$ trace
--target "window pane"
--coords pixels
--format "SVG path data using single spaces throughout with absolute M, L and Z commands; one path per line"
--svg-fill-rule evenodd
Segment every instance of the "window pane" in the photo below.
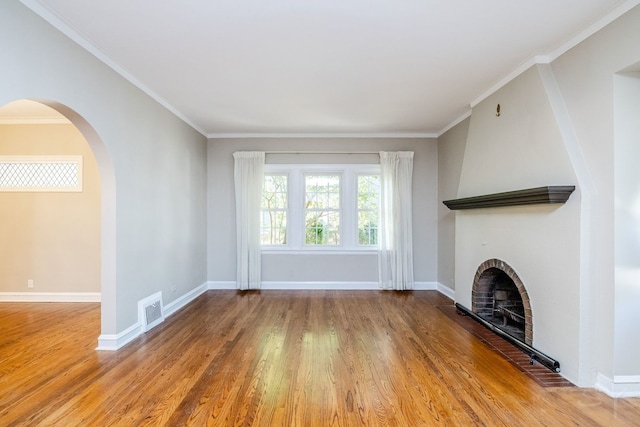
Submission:
M 305 175 L 305 207 L 315 209 L 340 209 L 340 179 L 339 175 Z
M 340 205 L 340 196 L 339 192 L 337 193 L 332 193 L 328 195 L 326 204 L 327 208 L 334 209 L 339 209 Z
M 358 182 L 357 206 L 358 210 L 358 244 L 363 245 L 376 245 L 378 242 L 377 238 L 378 234 L 379 208 L 380 175 L 358 175 Z
M 286 212 L 278 211 L 263 211 L 262 215 L 261 238 L 261 245 L 282 245 L 286 244 Z
M 340 244 L 340 217 L 339 212 L 327 211 L 307 211 L 305 215 L 305 243 L 309 245 L 336 245 Z
M 265 175 L 264 185 L 263 190 L 261 220 L 261 229 L 260 233 L 262 245 L 282 245 L 286 244 L 287 202 L 287 175 Z
M 362 245 L 377 245 L 377 238 L 378 230 L 377 223 L 378 217 L 376 213 L 370 212 L 359 212 L 358 217 L 358 243 Z
M 307 212 L 305 215 L 305 243 L 311 245 L 322 244 L 325 238 L 325 224 L 320 220 L 320 216 L 318 212 Z
M 305 175 L 305 244 L 310 245 L 340 245 L 340 175 Z
M 317 200 L 318 197 L 316 193 L 311 193 L 307 192 L 305 198 L 306 196 L 305 208 L 308 209 L 317 209 L 321 208 L 321 205 Z

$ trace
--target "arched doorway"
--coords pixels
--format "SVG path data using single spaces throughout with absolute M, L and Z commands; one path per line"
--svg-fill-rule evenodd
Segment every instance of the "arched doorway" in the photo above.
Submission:
M 33 99 L 13 102 L 2 107 L 5 113 L 4 124 L 24 122 L 22 127 L 10 129 L 9 134 L 27 135 L 24 146 L 16 148 L 15 144 L 3 154 L 22 154 L 25 159 L 34 155 L 49 158 L 65 151 L 65 138 L 82 140 L 85 145 L 83 153 L 94 170 L 94 183 L 86 182 L 86 195 L 80 196 L 87 200 L 97 198 L 97 202 L 79 202 L 79 195 L 59 193 L 58 198 L 51 193 L 42 192 L 46 199 L 24 198 L 22 200 L 36 200 L 37 206 L 30 206 L 30 211 L 38 210 L 30 236 L 46 244 L 31 241 L 24 244 L 31 245 L 31 264 L 20 274 L 41 274 L 42 280 L 25 279 L 24 288 L 35 285 L 33 291 L 47 290 L 56 298 L 55 286 L 63 286 L 57 289 L 70 295 L 100 293 L 102 333 L 115 331 L 115 186 L 112 164 L 102 140 L 84 118 L 66 106 L 49 100 Z M 78 276 L 78 271 L 71 272 L 70 263 L 75 262 L 87 277 L 91 277 L 94 284 L 83 287 L 74 283 L 83 281 Z M 30 128 L 28 124 L 37 122 L 55 124 L 47 130 Z M 47 148 L 46 141 L 48 134 L 57 135 L 59 140 Z M 67 216 L 47 231 L 47 226 L 55 222 L 55 215 Z M 87 233 L 86 237 L 69 235 L 74 233 Z M 63 205 L 73 200 L 73 207 Z M 94 253 L 83 254 L 82 249 Z M 54 278 L 65 285 L 56 284 Z M 29 138 L 36 141 L 30 145 Z M 72 145 L 67 141 L 67 150 Z M 29 110 L 35 112 L 29 117 Z M 17 108 L 18 113 L 10 113 Z M 52 248 L 60 248 L 61 253 Z M 82 171 L 82 159 L 80 165 Z

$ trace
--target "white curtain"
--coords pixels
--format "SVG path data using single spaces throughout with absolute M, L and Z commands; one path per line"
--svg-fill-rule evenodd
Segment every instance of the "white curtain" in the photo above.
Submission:
M 412 186 L 413 152 L 380 152 L 381 174 L 381 215 L 379 235 L 379 274 L 380 284 L 383 289 L 408 290 L 412 289 L 414 284 L 413 269 L 412 218 Z
M 234 176 L 236 203 L 237 264 L 237 287 L 243 290 L 260 288 L 261 278 L 260 218 L 260 208 L 263 188 L 265 152 L 236 152 L 233 154 L 234 160 Z

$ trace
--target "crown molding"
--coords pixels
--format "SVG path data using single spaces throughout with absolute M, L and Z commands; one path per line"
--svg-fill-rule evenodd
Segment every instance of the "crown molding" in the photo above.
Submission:
M 113 61 L 105 54 L 49 8 L 36 0 L 20 0 L 20 2 L 69 38 L 94 56 L 126 80 L 138 88 L 195 130 L 206 137 L 206 133 L 194 123 L 160 96 L 137 79 L 125 69 Z
M 473 108 L 480 103 L 503 87 L 507 84 L 513 80 L 525 71 L 532 67 L 536 63 L 535 60 L 536 57 L 532 57 L 523 63 L 510 73 L 498 81 L 477 97 L 468 104 Z
M 563 44 L 552 52 L 547 55 L 548 63 L 553 61 L 571 49 L 608 25 L 632 9 L 640 4 L 640 0 L 628 0 L 612 10 L 603 17 L 596 21 Z
M 604 16 L 577 34 L 566 42 L 550 53 L 531 57 L 510 73 L 498 81 L 493 85 L 470 102 L 471 109 L 474 107 L 531 67 L 536 64 L 548 64 L 555 60 L 559 57 L 623 15 L 627 12 L 640 4 L 640 0 L 628 0 L 612 10 Z
M 205 136 L 210 139 L 227 139 L 254 138 L 258 139 L 275 138 L 281 139 L 302 138 L 438 138 L 438 133 L 418 132 L 400 132 L 394 133 L 389 133 L 211 133 Z
M 446 126 L 437 134 L 437 138 L 439 138 L 444 134 L 463 121 L 468 118 L 471 117 L 472 110 L 470 109 Z

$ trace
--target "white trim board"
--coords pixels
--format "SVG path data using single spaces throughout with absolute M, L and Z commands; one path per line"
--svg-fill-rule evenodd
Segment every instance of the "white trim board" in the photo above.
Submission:
M 101 302 L 101 292 L 18 292 L 0 292 L 0 302 Z
M 312 138 L 412 138 L 429 139 L 438 137 L 438 133 L 428 132 L 391 132 L 369 133 L 281 133 L 210 133 L 205 136 L 209 139 L 226 139 L 249 138 L 268 138 L 289 139 Z
M 598 372 L 596 380 L 595 388 L 611 397 L 617 398 L 640 397 L 640 375 L 630 376 L 614 376 L 612 379 Z
M 121 348 L 142 334 L 142 324 L 138 322 L 118 334 L 101 334 L 98 338 L 98 346 L 95 350 L 106 351 L 114 351 Z
M 299 281 L 263 281 L 260 289 L 263 290 L 381 290 L 379 283 L 367 281 L 338 282 L 322 281 L 318 282 L 312 281 L 303 282 Z M 414 290 L 418 291 L 425 290 L 437 290 L 449 298 L 453 299 L 454 294 L 453 290 L 437 282 L 414 282 Z M 210 281 L 208 284 L 208 289 L 213 290 L 237 289 L 236 281 Z
M 442 294 L 452 300 L 455 301 L 455 290 L 449 287 L 438 282 L 437 285 L 437 290 Z
M 207 282 L 194 289 L 187 293 L 181 296 L 175 300 L 163 306 L 165 318 L 171 316 L 182 308 L 186 306 L 209 289 L 208 286 L 208 282 Z
M 106 351 L 116 351 L 144 333 L 142 325 L 139 321 L 123 331 L 117 334 L 101 334 L 98 339 L 98 346 L 95 350 Z M 170 316 L 186 306 L 208 290 L 208 283 L 204 283 L 196 288 L 181 296 L 175 300 L 163 306 L 165 320 Z
M 261 284 L 261 290 L 380 290 L 378 282 L 298 282 L 294 281 L 288 282 L 264 281 Z

